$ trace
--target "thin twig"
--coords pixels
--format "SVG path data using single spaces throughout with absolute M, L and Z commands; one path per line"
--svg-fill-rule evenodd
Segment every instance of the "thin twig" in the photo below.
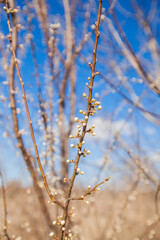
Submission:
M 35 191 L 41 208 L 42 213 L 44 217 L 47 227 L 50 231 L 53 227 L 50 215 L 48 210 L 43 192 L 38 182 L 36 167 L 31 163 L 33 162 L 35 166 L 35 161 L 33 161 L 34 157 L 30 155 L 30 154 L 26 149 L 22 136 L 19 132 L 19 123 L 16 109 L 17 109 L 16 99 L 15 92 L 15 61 L 12 53 L 10 63 L 10 66 L 6 68 L 6 73 L 7 77 L 9 74 L 9 92 L 11 109 L 12 115 L 13 125 L 13 129 L 18 142 L 18 146 L 21 151 L 23 158 L 32 178 Z M 15 53 L 16 54 L 18 44 L 17 43 L 17 20 L 16 13 L 12 13 L 11 15 L 12 29 L 12 40 Z M 10 4 L 11 9 L 15 8 L 14 4 L 14 0 L 10 0 L 9 4 Z
M 107 82 L 112 89 L 113 89 L 123 98 L 131 105 L 135 107 L 139 110 L 145 115 L 152 117 L 154 122 L 158 125 L 160 125 L 160 114 L 155 113 L 146 109 L 142 106 L 141 105 L 140 103 L 136 102 L 135 102 L 128 97 L 123 91 L 119 89 L 117 85 L 116 85 L 112 82 L 105 76 L 100 72 L 99 71 L 99 76 L 106 82 Z M 87 63 L 87 61 L 85 57 L 80 53 L 81 56 L 86 63 Z
M 120 34 L 119 38 L 120 38 L 121 35 L 122 40 L 123 38 L 124 43 L 121 42 L 121 39 L 119 39 L 119 42 L 118 42 L 116 38 L 116 40 L 118 43 L 123 48 L 124 53 L 135 69 L 136 69 L 139 74 L 140 74 L 143 79 L 152 90 L 159 95 L 160 95 L 160 90 L 158 86 L 156 86 L 155 82 L 154 84 L 154 80 L 151 75 L 147 73 L 142 65 L 142 64 L 136 55 L 133 49 L 124 32 L 113 8 L 112 10 L 112 15 L 118 30 Z M 112 25 L 112 33 L 116 31 Z M 125 45 L 128 47 L 125 51 Z M 126 50 L 127 50 L 128 51 L 127 55 L 126 55 Z M 134 65 L 133 62 L 131 60 L 131 57 L 134 62 Z
M 84 200 L 85 197 L 89 195 L 93 192 L 97 190 L 99 186 L 103 184 L 109 180 L 111 178 L 109 177 L 107 178 L 103 181 L 101 182 L 91 189 L 89 189 L 86 193 L 81 196 L 77 198 L 72 197 L 74 198 L 70 198 L 70 200 Z
M 160 211 L 159 207 L 158 196 L 160 192 L 160 181 L 157 187 L 157 189 L 155 193 L 155 210 L 157 215 L 160 216 Z
M 49 46 L 50 34 L 48 28 L 48 22 L 47 9 L 47 5 L 45 0 L 37 0 L 35 1 L 36 5 L 36 11 L 42 25 L 42 27 L 44 34 L 46 45 L 46 49 L 50 71 L 51 77 L 49 83 L 49 104 L 50 118 L 49 116 L 50 122 L 50 133 L 49 144 L 51 156 L 53 157 L 53 151 L 54 153 L 53 146 L 53 96 L 54 98 L 53 89 L 53 81 L 55 78 L 53 74 L 54 70 L 53 57 L 54 59 L 56 49 L 55 46 L 54 42 L 51 48 L 50 44 Z M 51 52 L 51 57 L 50 55 Z M 55 173 L 55 168 L 54 171 Z M 45 8 L 45 12 L 44 10 Z M 59 53 L 60 56 L 60 53 L 58 52 Z M 58 48 L 57 50 L 58 51 Z M 54 166 L 53 167 L 54 169 Z
M 51 192 L 47 182 L 45 174 L 41 163 L 37 146 L 34 134 L 33 126 L 32 123 L 29 110 L 27 101 L 24 87 L 24 83 L 21 77 L 21 76 L 18 64 L 16 57 L 16 55 L 13 44 L 12 39 L 12 30 L 10 22 L 9 13 L 8 1 L 6 0 L 5 0 L 6 10 L 8 20 L 7 21 L 9 31 L 9 35 L 8 36 L 10 44 L 11 44 L 12 52 L 15 64 L 17 72 L 17 76 L 18 76 L 20 82 L 23 95 L 24 102 L 28 119 L 32 140 L 34 147 L 36 155 L 36 157 L 38 164 L 43 180 L 45 188 L 48 194 L 48 195 L 53 202 L 56 203 L 63 208 L 63 206 L 60 202 L 56 200 L 52 192 Z

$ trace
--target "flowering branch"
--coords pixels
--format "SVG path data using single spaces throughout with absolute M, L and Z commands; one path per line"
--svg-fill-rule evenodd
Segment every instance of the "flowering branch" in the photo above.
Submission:
M 98 184 L 94 187 L 92 189 L 90 185 L 88 187 L 88 191 L 84 194 L 81 196 L 77 198 L 72 198 L 69 200 L 84 200 L 85 197 L 89 195 L 93 192 L 99 190 L 99 188 L 98 187 L 106 182 L 111 178 L 109 177 L 107 178 L 103 181 Z
M 74 168 L 72 176 L 70 182 L 67 195 L 67 198 L 64 210 L 62 220 L 63 218 L 64 223 L 61 227 L 60 234 L 60 238 L 58 239 L 63 240 L 64 238 L 64 232 L 66 223 L 68 216 L 68 212 L 71 195 L 74 184 L 75 179 L 77 175 L 77 171 L 79 162 L 81 155 L 81 151 L 83 143 L 84 138 L 86 133 L 87 127 L 88 119 L 90 115 L 93 115 L 92 110 L 92 95 L 94 79 L 96 75 L 95 71 L 96 59 L 97 52 L 98 40 L 100 35 L 99 30 L 100 21 L 102 4 L 102 0 L 99 0 L 99 4 L 98 15 L 96 25 L 96 36 L 93 53 L 93 61 L 92 65 L 90 62 L 89 66 L 91 67 L 91 72 L 90 85 L 88 86 L 89 90 L 89 95 L 88 100 L 87 111 L 85 114 L 85 121 L 82 125 L 83 127 L 81 135 L 79 136 L 78 153 L 74 164 Z

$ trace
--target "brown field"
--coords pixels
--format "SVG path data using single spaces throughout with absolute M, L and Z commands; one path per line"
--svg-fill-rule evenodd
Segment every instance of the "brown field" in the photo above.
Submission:
M 160 222 L 157 218 L 155 212 L 155 194 L 151 192 L 139 193 L 133 192 L 129 196 L 125 193 L 115 192 L 105 190 L 95 193 L 87 199 L 91 202 L 88 204 L 81 201 L 73 201 L 76 215 L 72 219 L 74 223 L 72 227 L 76 235 L 73 239 L 88 240 L 136 240 L 141 239 L 145 240 L 149 239 L 160 240 Z M 23 188 L 17 182 L 13 182 L 6 188 L 6 193 L 8 213 L 8 231 L 10 239 L 23 240 L 42 240 L 49 239 L 48 233 L 40 211 L 39 205 L 33 190 L 31 189 L 28 190 Z M 3 207 L 2 196 L 0 199 L 0 223 L 1 239 L 8 239 L 3 236 Z M 53 218 L 52 220 L 59 210 L 54 205 L 49 207 Z

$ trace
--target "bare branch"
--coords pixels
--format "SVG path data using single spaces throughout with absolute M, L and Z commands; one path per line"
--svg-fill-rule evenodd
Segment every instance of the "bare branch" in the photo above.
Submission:
M 10 238 L 8 234 L 8 230 L 7 217 L 7 208 L 6 195 L 6 191 L 4 183 L 3 175 L 1 169 L 0 170 L 0 177 L 2 185 L 2 190 L 3 204 L 4 220 L 3 228 L 4 232 L 4 236 L 8 239 L 6 240 L 10 240 Z
M 36 155 L 36 157 L 40 171 L 41 172 L 44 184 L 45 187 L 49 197 L 50 197 L 51 201 L 55 202 L 55 203 L 57 202 L 54 197 L 53 193 L 50 191 L 46 178 L 42 165 L 40 160 L 37 146 L 34 134 L 32 123 L 29 110 L 28 105 L 24 88 L 24 83 L 21 77 L 19 68 L 18 63 L 16 57 L 15 49 L 13 44 L 12 35 L 12 30 L 10 22 L 9 13 L 8 1 L 6 0 L 5 1 L 5 3 L 7 11 L 7 15 L 8 21 L 7 20 L 9 31 L 9 35 L 8 37 L 12 48 L 12 52 L 14 60 L 15 65 L 17 70 L 17 75 L 19 79 L 21 85 L 23 96 L 25 106 L 28 119 L 30 130 L 31 135 L 35 151 Z M 60 205 L 62 206 L 61 203 Z M 58 202 L 57 204 L 59 204 Z

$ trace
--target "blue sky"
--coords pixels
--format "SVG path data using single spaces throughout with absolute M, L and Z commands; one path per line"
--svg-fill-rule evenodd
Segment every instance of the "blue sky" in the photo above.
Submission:
M 147 121 L 141 112 L 129 104 L 125 103 L 123 98 L 103 81 L 99 75 L 95 79 L 95 83 L 96 89 L 92 92 L 96 97 L 98 94 L 101 101 L 102 109 L 95 118 L 95 121 L 101 125 L 97 127 L 96 132 L 104 132 L 105 138 L 101 138 L 90 139 L 86 146 L 91 150 L 91 154 L 86 163 L 80 165 L 83 169 L 87 171 L 86 178 L 80 177 L 83 179 L 91 179 L 97 175 L 98 171 L 98 167 L 87 170 L 88 163 L 92 162 L 96 165 L 97 158 L 99 164 L 102 160 L 107 147 L 107 143 L 112 140 L 112 135 L 114 131 L 110 131 L 112 127 L 118 130 L 125 125 L 122 135 L 125 141 L 136 151 L 136 141 L 139 141 L 141 146 L 145 152 L 143 155 L 151 153 L 159 150 L 159 138 L 160 134 L 159 127 L 151 121 Z M 126 60 L 121 53 L 116 55 L 116 49 L 122 51 L 109 32 L 106 20 L 105 19 L 100 28 L 101 34 L 98 51 L 96 69 L 109 79 L 113 83 L 117 85 L 119 80 L 118 77 L 111 67 L 110 58 L 110 54 L 113 54 L 113 59 L 118 66 L 123 69 L 122 64 L 126 64 Z M 36 138 L 39 145 L 40 152 L 43 151 L 42 139 L 39 136 L 39 128 L 36 121 L 39 119 L 38 111 L 37 88 L 34 73 L 34 69 L 30 46 L 27 42 L 23 51 L 19 50 L 18 57 L 22 62 L 20 65 L 21 73 L 25 84 L 25 88 L 31 93 L 34 99 L 34 103 L 29 100 L 29 105 L 34 126 L 36 133 Z M 129 1 L 119 1 L 116 6 L 115 10 L 118 18 L 128 39 L 136 53 L 139 54 L 145 42 L 145 35 L 141 28 L 137 22 Z M 17 150 L 13 147 L 12 143 L 14 139 L 12 134 L 12 140 L 0 137 L 1 145 L 2 159 L 0 159 L 6 169 L 7 179 L 12 179 L 25 177 L 24 179 L 28 182 L 28 175 L 21 157 L 17 158 L 16 154 Z M 134 69 L 130 67 L 123 73 L 123 77 L 127 78 L 131 88 L 133 89 L 133 93 L 139 97 L 144 94 L 142 101 L 144 108 L 155 113 L 160 113 L 159 106 L 159 98 L 155 93 L 151 92 L 145 83 L 138 81 L 141 79 Z M 33 30 L 34 40 L 36 44 L 36 52 L 38 65 L 40 73 L 40 77 L 42 85 L 47 81 L 47 71 L 49 72 L 47 65 L 46 48 L 42 33 L 38 21 L 33 19 Z M 90 73 L 90 69 L 83 60 L 83 57 L 76 60 L 76 85 L 77 105 L 76 114 L 79 118 L 79 109 L 84 108 L 86 104 L 82 96 L 83 92 L 88 92 L 85 84 Z M 58 35 L 59 40 L 58 47 L 64 57 L 66 52 L 63 52 L 64 14 L 62 2 L 58 1 L 53 2 L 49 1 L 49 14 L 48 18 L 51 24 L 60 21 L 61 25 Z M 84 9 L 78 8 L 78 12 L 75 18 L 75 28 L 76 44 L 79 45 L 79 39 L 82 35 L 82 31 L 84 22 Z M 95 36 L 94 34 L 82 51 L 82 55 L 86 57 L 87 60 L 91 60 Z M 1 126 L 1 136 L 3 136 L 5 126 L 4 122 L 10 110 L 1 102 L 1 110 L 3 116 Z M 6 35 L 8 30 L 7 29 L 5 14 L 3 12 L 0 24 L 0 32 Z M 148 70 L 152 69 L 152 61 L 150 53 L 146 50 L 140 55 L 143 60 L 150 63 Z M 111 155 L 116 166 L 123 166 L 117 155 L 117 151 L 121 151 L 118 146 Z M 1 70 L 1 85 L 0 90 L 3 95 L 7 94 L 7 86 L 3 85 L 5 78 L 4 74 Z M 138 1 L 145 9 L 146 16 L 150 7 L 150 1 Z M 19 33 L 19 42 L 22 44 L 27 33 L 27 28 L 26 28 Z M 128 98 L 132 97 L 124 85 L 118 85 L 118 87 Z M 110 176 L 108 175 L 117 176 L 113 169 L 106 170 L 101 178 Z M 91 15 L 91 24 L 95 24 L 97 9 L 93 8 Z M 20 121 L 20 126 L 26 128 L 24 120 L 25 114 L 21 113 L 19 117 Z M 58 96 L 54 87 L 55 101 L 54 111 L 56 115 Z M 25 139 L 26 145 L 33 149 L 28 134 Z M 18 96 L 18 105 L 23 108 L 21 93 Z M 43 98 L 47 99 L 45 88 L 43 91 Z M 133 113 L 128 121 L 127 117 L 133 109 Z M 153 32 L 156 32 L 155 22 L 153 25 Z M 104 1 L 104 6 L 107 10 L 107 1 Z M 22 21 L 25 27 L 26 16 Z M 115 48 L 109 49 L 112 42 Z M 102 126 L 102 125 L 106 125 L 106 133 Z M 22 10 L 22 2 L 18 2 Z M 87 30 L 91 32 L 90 25 Z M 112 20 L 112 16 L 107 16 Z M 109 35 L 111 42 L 108 41 Z M 19 87 L 18 80 L 16 85 Z M 156 42 L 159 43 L 159 37 Z M 9 44 L 5 41 L 6 46 Z M 62 72 L 61 78 L 64 76 Z

